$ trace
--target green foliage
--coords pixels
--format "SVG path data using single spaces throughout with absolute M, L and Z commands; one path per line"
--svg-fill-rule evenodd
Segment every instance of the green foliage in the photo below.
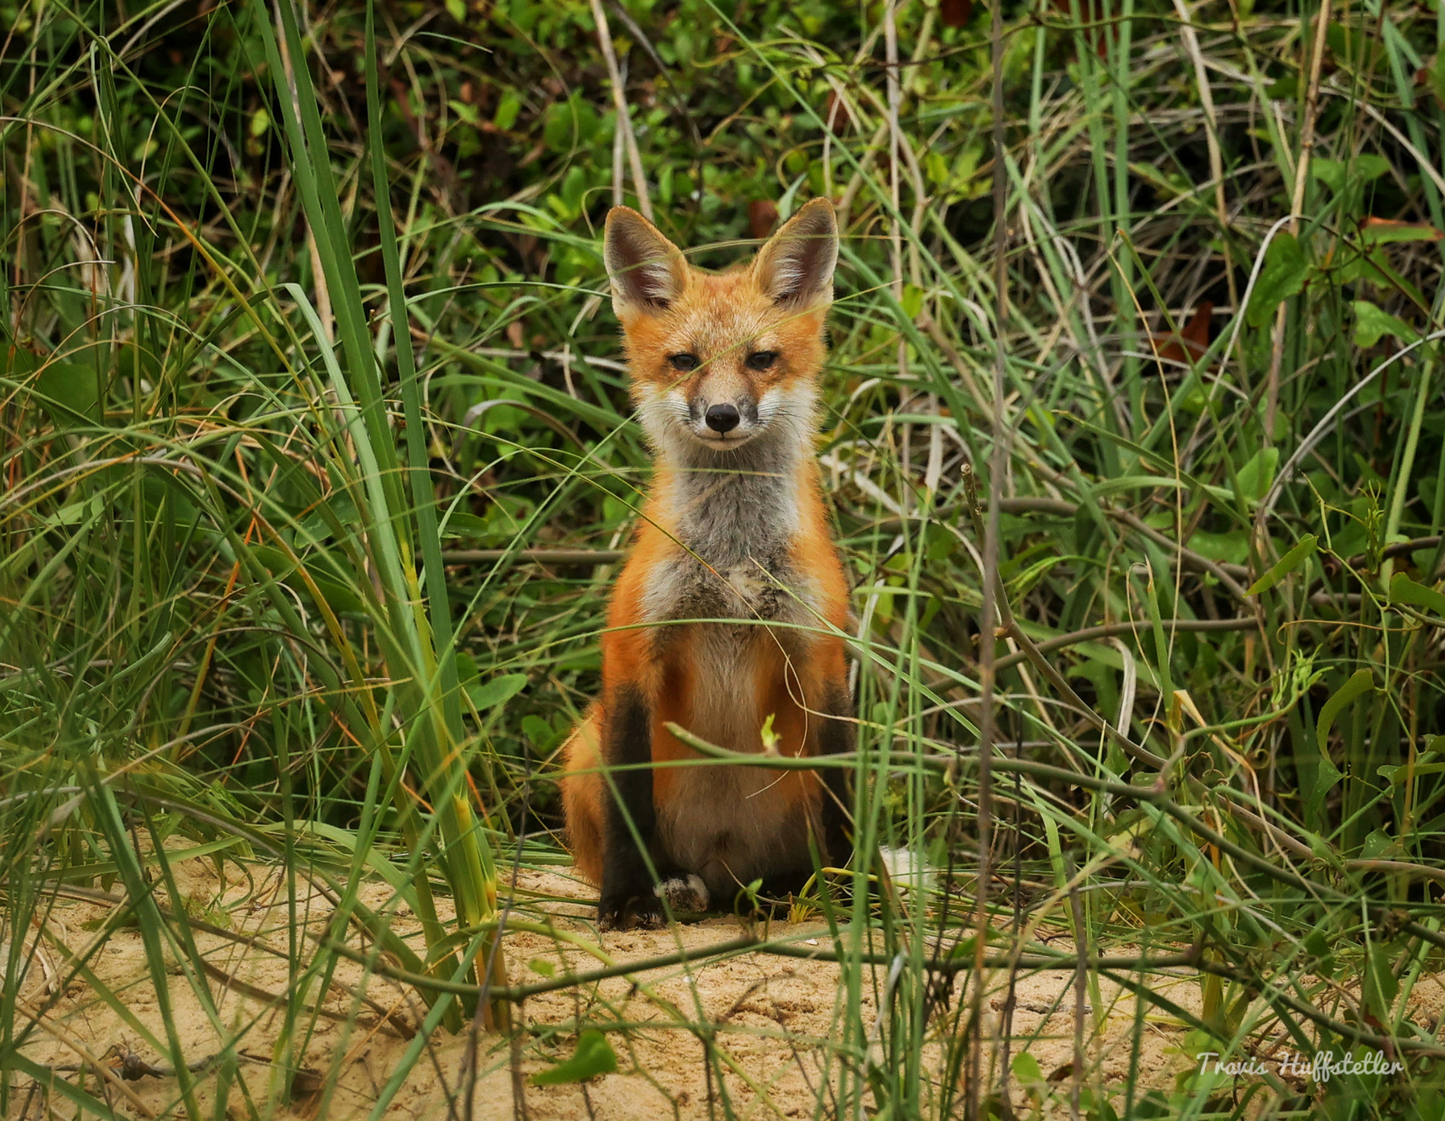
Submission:
M 296 877 L 321 885 L 336 912 L 324 945 L 293 936 L 274 1068 L 299 1069 L 346 947 L 446 982 L 485 979 L 501 856 L 530 868 L 560 864 L 554 755 L 598 688 L 598 639 L 616 566 L 572 554 L 623 548 L 646 486 L 648 451 L 633 422 L 596 239 L 610 204 L 642 205 L 629 136 L 658 225 L 705 266 L 725 267 L 809 195 L 834 196 L 846 229 L 818 449 L 854 589 L 861 747 L 855 785 L 860 876 L 883 842 L 930 852 L 940 881 L 929 895 L 798 903 L 830 923 L 817 940 L 841 962 L 838 1020 L 815 1110 L 943 1118 L 962 1112 L 978 977 L 949 991 L 925 960 L 971 956 L 980 891 L 990 957 L 1043 953 L 1066 932 L 1092 953 L 1160 954 L 1195 944 L 1211 970 L 1200 1015 L 1143 982 L 1139 999 L 1225 1056 L 1285 1035 L 1302 1052 L 1387 1037 L 1414 1063 L 1397 1082 L 1341 1079 L 1311 1099 L 1329 1117 L 1429 1100 L 1439 1033 L 1410 1003 L 1442 949 L 1433 870 L 1444 858 L 1445 395 L 1440 392 L 1442 87 L 1434 13 L 1397 3 L 1327 27 L 1324 90 L 1310 95 L 1310 10 L 1247 4 L 1228 14 L 1152 3 L 1004 9 L 1000 122 L 993 121 L 989 12 L 955 4 L 897 6 L 898 58 L 890 58 L 882 4 L 605 2 L 625 88 L 620 119 L 590 4 L 515 0 L 306 9 L 266 4 L 65 8 L 0 0 L 0 820 L 9 930 L 42 928 L 55 885 L 123 893 L 124 923 L 144 933 L 148 983 L 215 997 L 185 911 L 154 902 L 179 853 L 286 868 L 285 930 L 303 929 Z M 0 1003 L 0 1112 L 34 1079 L 77 1110 L 106 1114 L 92 1083 L 38 1067 L 26 1049 L 40 1015 L 16 1002 L 25 942 L 6 935 Z M 1085 1116 L 1251 1115 L 1251 1099 L 1218 1074 L 1124 1087 L 1077 1073 Z M 615 1069 L 629 1027 L 578 1001 L 577 1054 L 532 1081 L 587 1079 Z M 1015 1051 L 1012 1106 L 1055 1108 L 1073 1079 Z M 678 1015 L 721 1080 L 733 1077 L 713 1026 Z M 183 1072 L 189 1040 L 151 1025 L 135 1038 Z M 991 802 L 980 801 L 983 681 L 992 681 Z M 422 986 L 422 1026 L 465 1024 L 455 1000 Z M 176 1075 L 176 1111 L 199 1118 L 202 1077 Z M 988 503 L 998 511 L 997 581 L 983 573 Z M 294 1087 L 277 1082 L 249 1115 L 279 1114 Z M 999 636 L 978 633 L 985 598 L 1006 607 Z M 415 944 L 391 932 L 396 910 L 426 926 Z M 993 876 L 975 877 L 986 810 Z M 368 908 L 376 882 L 396 898 Z
M 601 1074 L 615 1072 L 618 1068 L 617 1056 L 603 1033 L 590 1028 L 579 1035 L 575 1051 L 572 1057 L 559 1062 L 549 1069 L 535 1073 L 530 1078 L 531 1083 L 538 1086 L 557 1085 L 588 1080 Z

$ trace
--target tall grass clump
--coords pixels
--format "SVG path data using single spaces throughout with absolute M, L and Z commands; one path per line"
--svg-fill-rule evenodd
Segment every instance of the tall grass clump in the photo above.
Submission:
M 313 891 L 334 908 L 333 938 L 352 926 L 414 973 L 483 981 L 505 975 L 492 921 L 497 904 L 492 831 L 479 816 L 465 768 L 475 748 L 453 635 L 394 225 L 371 223 L 385 284 L 365 298 L 335 175 L 386 176 L 384 158 L 332 168 L 320 114 L 291 7 L 276 13 L 232 11 L 178 21 L 159 9 L 113 23 L 98 8 L 83 19 L 53 10 L 20 13 L 6 67 L 6 425 L 4 703 L 12 968 L 23 969 L 21 931 L 39 922 L 67 883 L 118 885 L 146 938 L 146 955 L 163 995 L 165 954 L 176 954 L 202 1003 L 215 999 L 183 920 L 156 905 L 173 844 L 278 860 L 292 909 L 285 1027 L 274 1045 L 280 1071 L 297 1069 L 310 1030 L 305 1007 L 329 986 L 336 954 L 304 942 L 299 910 Z M 356 894 L 363 872 L 380 870 L 424 925 L 425 949 L 415 953 Z M 201 28 L 203 49 L 148 74 L 148 35 L 182 41 Z M 469 1004 L 427 991 L 428 1017 L 459 1029 Z M 193 1057 L 175 1032 L 155 1042 L 181 1072 Z M 29 1031 L 6 986 L 8 1047 Z M 256 168 L 281 209 L 263 214 L 253 206 Z M 455 899 L 456 920 L 438 917 L 433 878 Z M 243 141 L 250 168 L 227 130 L 250 109 Z M 488 1024 L 506 1007 L 478 1008 Z M 180 1077 L 187 1111 L 198 1108 Z M 305 274 L 290 266 L 299 245 Z
M 1445 850 L 1445 404 L 1440 367 L 1445 23 L 1437 9 L 1403 4 L 966 3 L 674 2 L 61 6 L 0 0 L 0 863 L 3 879 L 0 1112 L 272 1116 L 380 1116 L 469 1028 L 450 1109 L 503 1066 L 520 1111 L 531 1098 L 522 1072 L 575 1049 L 579 1079 L 609 1067 L 715 1116 L 1441 1117 L 1441 871 Z M 817 1038 L 778 1028 L 778 1061 L 817 1071 L 802 1100 L 747 1072 L 751 1035 L 697 1000 L 680 1003 L 549 894 L 566 874 L 552 757 L 597 688 L 604 601 L 646 485 L 649 455 L 630 413 L 597 243 L 608 206 L 637 205 L 705 266 L 726 266 L 813 195 L 835 199 L 844 233 L 819 452 L 855 597 L 854 863 L 718 948 L 660 942 L 647 963 L 691 974 L 745 952 L 837 963 L 834 1022 Z M 140 1109 L 88 1043 L 79 988 L 159 1073 Z M 686 1102 L 636 1048 L 668 1031 L 696 1039 L 712 1098 Z M 355 1050 L 387 1031 L 403 1040 L 361 1106 L 341 1090 Z M 225 955 L 261 945 L 283 966 L 238 1012 Z M 1278 1056 L 1380 1054 L 1399 1067 L 1312 1078 L 1282 1072 Z M 1055 1017 L 1023 1024 L 1019 985 L 1056 974 Z M 615 974 L 631 976 L 654 1018 L 640 1024 L 606 994 Z M 141 974 L 121 986 L 103 958 L 133 936 Z M 888 872 L 883 846 L 915 853 L 928 880 Z M 559 973 L 530 937 L 590 961 Z M 549 1021 L 537 999 L 560 988 L 575 1001 Z M 1063 1038 L 1070 1062 L 1039 1061 L 1048 1036 Z M 65 918 L 80 904 L 101 909 L 90 930 Z

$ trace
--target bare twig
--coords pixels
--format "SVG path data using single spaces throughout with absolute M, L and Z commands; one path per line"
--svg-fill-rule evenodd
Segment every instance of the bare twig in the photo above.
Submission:
M 995 342 L 992 394 L 992 451 L 989 470 L 987 514 L 982 536 L 984 595 L 980 623 L 981 638 L 979 675 L 981 704 L 977 787 L 978 877 L 974 921 L 975 928 L 974 981 L 969 1012 L 969 1054 L 965 1117 L 970 1121 L 979 1118 L 983 1054 L 982 1025 L 986 939 L 983 934 L 989 927 L 988 887 L 991 877 L 991 813 L 993 747 L 997 732 L 994 690 L 996 675 L 996 629 L 1007 604 L 999 599 L 1000 507 L 1007 467 L 1009 434 L 1004 408 L 1006 388 L 1006 326 L 1008 314 L 1007 227 L 1007 186 L 1003 86 L 1003 30 L 1002 3 L 991 5 L 991 59 L 994 238 Z
M 445 564 L 485 564 L 494 563 L 506 558 L 558 566 L 575 567 L 599 566 L 617 563 L 626 555 L 623 550 L 545 548 L 515 550 L 501 549 L 466 549 L 442 551 L 442 558 Z
M 1093 626 L 1045 640 L 1036 645 L 1037 653 L 1044 654 L 1071 646 L 1115 636 L 1132 634 L 1140 629 L 1140 624 L 1130 621 Z M 1251 630 L 1257 628 L 1257 621 L 1253 616 L 1221 619 L 1169 619 L 1160 621 L 1160 625 L 1166 632 L 1223 632 Z M 1028 659 L 1027 653 L 1021 652 L 999 659 L 994 669 L 999 673 Z
M 619 67 L 613 46 L 607 16 L 600 0 L 591 0 L 591 8 L 596 26 L 599 44 L 608 71 L 617 121 L 616 126 L 623 136 L 640 213 L 650 221 L 654 218 L 634 130 L 632 127 Z
M 1072 1083 L 1071 1090 L 1071 1109 L 1073 1117 L 1079 1118 L 1085 1061 L 1084 1040 L 1084 1020 L 1087 1003 L 1087 978 L 1090 971 L 1088 953 L 1088 938 L 1081 898 L 1076 883 L 1069 891 L 1070 909 L 1074 927 L 1074 937 L 1077 957 L 1074 978 L 1075 991 Z
M 650 971 L 701 962 L 714 963 L 727 956 L 750 952 L 822 962 L 860 961 L 869 965 L 892 965 L 897 955 L 866 953 L 842 956 L 824 948 L 746 937 L 727 942 L 628 963 L 621 963 L 581 974 L 571 974 L 528 985 L 490 990 L 496 998 L 519 1002 L 531 996 Z M 1197 966 L 1199 952 L 1194 948 L 1178 954 L 1149 957 L 1120 955 L 1082 958 L 1088 969 L 1164 970 Z M 473 995 L 479 990 L 476 985 L 417 974 L 379 962 L 371 964 L 374 971 L 395 981 L 421 989 L 456 995 Z M 1017 958 L 989 956 L 983 959 L 986 968 L 1005 968 L 1016 962 L 1023 971 L 1072 971 L 1079 968 L 1081 958 L 1075 953 L 1021 955 Z M 920 966 L 926 972 L 950 975 L 974 968 L 973 958 L 951 956 L 924 960 Z M 349 956 L 355 952 L 347 947 L 333 946 L 334 951 Z
M 124 1076 L 107 1062 L 91 1053 L 83 1041 L 60 1025 L 51 1021 L 43 1015 L 35 1015 L 30 1022 L 79 1056 L 87 1068 L 96 1072 L 109 1085 L 123 1096 L 136 1111 L 146 1118 L 154 1118 L 158 1114 L 125 1083 Z
M 1378 554 L 1378 560 L 1384 560 L 1409 555 L 1421 550 L 1438 548 L 1444 538 L 1439 534 L 1390 544 L 1381 549 Z M 1352 569 L 1364 568 L 1374 559 L 1368 554 L 1362 553 L 1349 557 L 1345 563 Z

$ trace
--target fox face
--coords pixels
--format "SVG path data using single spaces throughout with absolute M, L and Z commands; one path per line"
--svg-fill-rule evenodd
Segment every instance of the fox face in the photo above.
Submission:
M 612 286 L 613 306 L 624 331 L 634 402 L 645 431 L 661 454 L 701 466 L 759 441 L 781 439 L 803 444 L 814 430 L 816 381 L 824 356 L 823 332 L 837 257 L 837 227 L 832 205 L 826 198 L 810 201 L 769 240 L 750 264 L 718 275 L 691 268 L 679 250 L 642 216 L 625 207 L 614 207 L 607 218 L 604 255 Z

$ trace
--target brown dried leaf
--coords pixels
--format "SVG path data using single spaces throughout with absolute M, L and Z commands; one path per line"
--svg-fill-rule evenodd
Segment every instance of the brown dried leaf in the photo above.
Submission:
M 945 26 L 958 28 L 965 26 L 971 16 L 973 5 L 972 0 L 940 0 L 939 9 L 941 21 Z
M 1078 8 L 1081 21 L 1093 25 L 1085 30 L 1090 43 L 1101 58 L 1105 56 L 1107 46 L 1110 41 L 1117 41 L 1118 29 L 1114 23 L 1102 24 L 1105 17 L 1105 9 L 1103 0 L 1079 0 Z M 1073 6 L 1070 0 L 1052 0 L 1053 7 L 1066 18 L 1072 20 L 1073 16 Z
M 852 113 L 846 100 L 838 96 L 835 90 L 830 89 L 827 96 L 824 117 L 827 128 L 835 134 L 840 134 L 852 127 L 853 123 Z
M 1154 342 L 1160 361 L 1186 363 L 1198 360 L 1208 349 L 1213 307 L 1211 301 L 1201 301 L 1192 317 L 1179 333 L 1166 336 L 1154 336 Z
M 778 219 L 778 212 L 776 204 L 770 200 L 762 199 L 757 199 L 750 202 L 748 206 L 748 215 L 750 231 L 753 238 L 760 239 L 765 238 L 772 230 Z

